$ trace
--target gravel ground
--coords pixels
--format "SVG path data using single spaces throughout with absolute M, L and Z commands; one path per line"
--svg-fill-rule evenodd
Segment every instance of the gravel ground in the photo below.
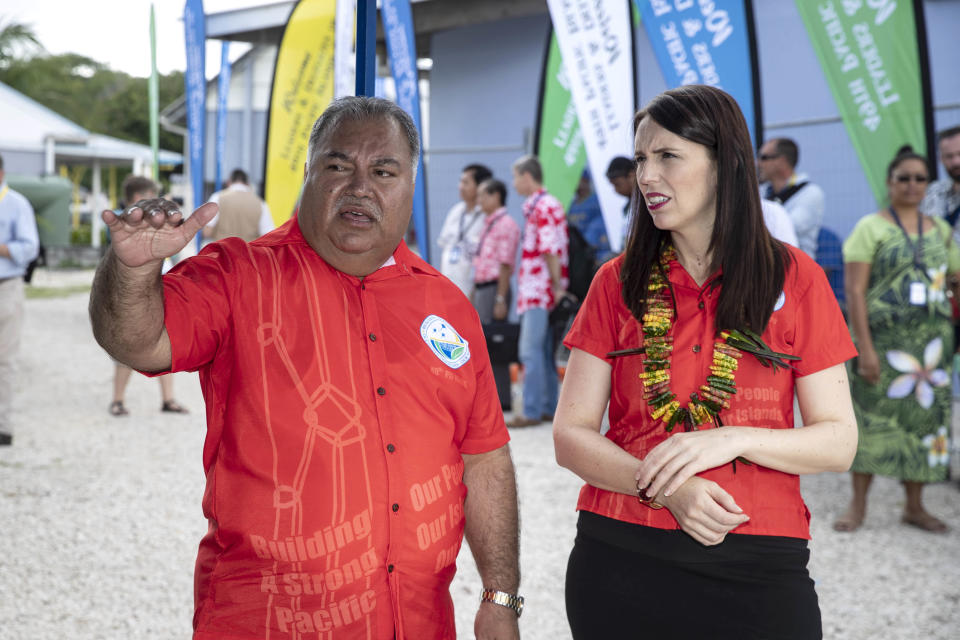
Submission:
M 45 639 L 189 638 L 191 626 L 193 565 L 197 544 L 206 529 L 200 510 L 203 481 L 201 449 L 204 434 L 202 399 L 195 374 L 176 374 L 177 398 L 192 410 L 188 416 L 161 414 L 158 383 L 135 375 L 126 394 L 131 416 L 118 419 L 108 415 L 113 364 L 91 339 L 84 294 L 28 300 L 16 402 L 18 428 L 13 447 L 0 449 L 0 634 L 2 640 Z M 928 487 L 927 506 L 951 525 L 951 534 L 936 536 L 899 524 L 903 490 L 891 479 L 876 479 L 866 525 L 856 534 L 836 534 L 829 526 L 850 496 L 846 475 L 824 474 L 803 479 L 804 494 L 814 516 L 811 573 L 817 583 L 827 639 L 956 639 L 960 628 L 960 496 L 956 482 Z M 574 537 L 578 479 L 555 464 L 549 425 L 514 431 L 512 444 L 521 494 L 523 591 L 528 603 L 520 626 L 524 639 L 568 639 L 563 600 L 563 582 L 567 557 Z M 452 587 L 461 637 L 470 638 L 480 583 L 466 546 L 459 559 L 460 571 Z M 90 282 L 91 272 L 40 272 L 35 276 L 35 287 L 81 285 Z

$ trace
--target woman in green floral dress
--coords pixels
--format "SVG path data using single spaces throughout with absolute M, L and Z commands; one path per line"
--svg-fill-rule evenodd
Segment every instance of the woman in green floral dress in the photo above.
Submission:
M 858 452 L 852 467 L 853 498 L 847 511 L 833 525 L 839 531 L 853 531 L 863 523 L 867 493 L 874 474 L 901 478 L 907 498 L 902 521 L 928 531 L 945 533 L 947 526 L 924 509 L 921 494 L 924 484 L 947 479 L 951 392 L 950 376 L 954 345 L 950 306 L 945 294 L 948 278 L 960 271 L 960 251 L 951 238 L 951 229 L 943 219 L 924 216 L 918 211 L 929 177 L 928 161 L 905 146 L 888 167 L 887 180 L 890 208 L 862 217 L 843 246 L 848 311 L 859 353 L 851 383 L 859 430 Z

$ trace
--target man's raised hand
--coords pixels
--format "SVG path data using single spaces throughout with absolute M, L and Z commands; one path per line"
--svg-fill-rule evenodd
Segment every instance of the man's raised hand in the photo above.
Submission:
M 136 268 L 155 262 L 159 263 L 182 250 L 216 214 L 219 208 L 213 203 L 207 203 L 198 208 L 190 217 L 185 219 L 177 204 L 162 198 L 139 201 L 119 215 L 109 210 L 102 212 L 102 219 L 110 230 L 112 249 L 118 260 L 127 267 Z

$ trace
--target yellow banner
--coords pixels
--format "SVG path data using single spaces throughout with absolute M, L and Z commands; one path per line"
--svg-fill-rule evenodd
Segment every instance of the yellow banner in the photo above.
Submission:
M 301 189 L 309 135 L 314 122 L 333 99 L 334 89 L 334 45 L 336 0 L 300 0 L 293 10 L 286 26 L 277 56 L 269 114 L 265 163 L 265 198 L 277 226 L 289 220 L 297 205 Z

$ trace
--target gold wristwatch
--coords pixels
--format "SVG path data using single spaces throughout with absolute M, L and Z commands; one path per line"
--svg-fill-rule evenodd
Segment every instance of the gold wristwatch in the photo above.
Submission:
M 524 606 L 524 598 L 520 596 L 511 594 L 493 589 L 484 589 L 481 594 L 481 602 L 490 602 L 513 610 L 519 619 Z

